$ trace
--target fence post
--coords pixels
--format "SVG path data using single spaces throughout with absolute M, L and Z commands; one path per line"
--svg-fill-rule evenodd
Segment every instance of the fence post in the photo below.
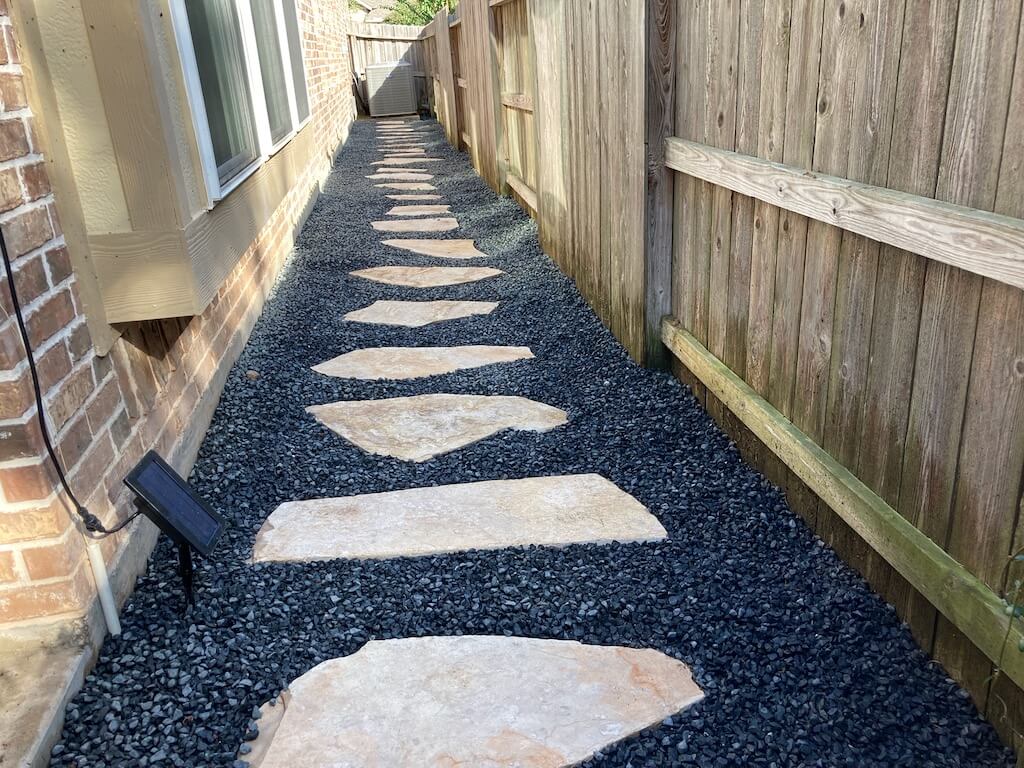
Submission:
M 459 144 L 458 127 L 459 123 L 451 49 L 450 32 L 447 10 L 441 9 L 434 18 L 435 32 L 435 65 L 438 71 L 441 95 L 438 113 L 445 130 L 449 143 L 458 148 Z
M 661 317 L 671 312 L 674 186 L 674 173 L 665 166 L 665 139 L 674 135 L 676 34 L 678 12 L 675 0 L 646 0 L 646 64 L 645 123 L 646 193 L 644 230 L 645 338 L 642 362 L 649 367 L 667 368 L 669 358 L 660 337 Z
M 489 61 L 491 72 L 491 84 L 492 108 L 494 112 L 495 128 L 495 144 L 498 188 L 497 192 L 501 195 L 507 195 L 506 181 L 508 170 L 506 143 L 503 114 L 501 69 L 503 64 L 502 59 L 502 43 L 499 39 L 496 16 L 499 7 L 487 3 L 486 7 L 489 35 Z

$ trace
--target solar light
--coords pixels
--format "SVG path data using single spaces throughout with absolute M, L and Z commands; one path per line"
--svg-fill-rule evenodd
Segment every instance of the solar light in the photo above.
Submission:
M 192 548 L 204 555 L 209 554 L 226 527 L 226 521 L 208 506 L 195 492 L 187 482 L 154 451 L 149 451 L 123 481 L 136 495 L 136 507 L 176 543 L 178 547 L 179 568 L 188 604 L 194 603 L 193 588 Z

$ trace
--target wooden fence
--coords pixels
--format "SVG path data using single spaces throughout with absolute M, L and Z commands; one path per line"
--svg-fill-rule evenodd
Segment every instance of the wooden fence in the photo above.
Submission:
M 423 31 L 424 41 L 458 60 L 451 78 L 441 55 L 433 81 L 442 122 L 465 140 L 479 174 L 500 193 L 511 193 L 536 217 L 543 245 L 636 359 L 656 365 L 670 351 L 675 369 L 756 466 L 785 491 L 793 508 L 902 615 L 923 647 L 962 683 L 1009 741 L 1024 724 L 1024 656 L 1015 649 L 1021 634 L 1009 632 L 1001 598 L 1020 575 L 1006 564 L 1024 541 L 1024 46 L 1021 1 L 813 0 L 462 0 L 454 26 L 441 15 Z
M 424 30 L 423 39 L 451 52 L 454 94 L 443 85 L 442 64 L 434 75 L 436 102 L 455 104 L 454 115 L 441 117 L 451 140 L 467 150 L 478 173 L 498 192 L 512 195 L 537 219 L 542 243 L 563 270 L 577 281 L 585 297 L 608 323 L 619 340 L 638 358 L 644 355 L 644 296 L 642 220 L 634 217 L 644 198 L 644 45 L 643 3 L 554 0 L 462 0 L 451 18 L 441 14 Z
M 437 66 L 432 59 L 433 46 L 427 46 L 422 40 L 423 26 L 357 23 L 351 25 L 349 35 L 352 66 L 364 105 L 368 100 L 366 85 L 366 67 L 375 64 L 401 62 L 412 66 L 417 89 L 417 100 L 419 104 L 427 103 L 433 95 L 428 72 L 433 72 Z

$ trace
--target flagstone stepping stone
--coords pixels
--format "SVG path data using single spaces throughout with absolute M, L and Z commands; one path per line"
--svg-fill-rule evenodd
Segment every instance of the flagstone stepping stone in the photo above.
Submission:
M 424 168 L 408 167 L 390 167 L 381 168 L 375 169 L 375 173 L 396 174 L 421 174 L 431 169 Z
M 379 188 L 399 190 L 437 190 L 435 186 L 428 183 L 410 183 L 399 182 L 395 183 L 387 183 L 375 184 L 375 187 Z
M 458 224 L 456 218 L 409 218 L 387 221 L 377 221 L 371 223 L 374 230 L 392 232 L 441 232 L 458 228 Z
M 390 194 L 385 196 L 391 200 L 402 201 L 411 201 L 434 200 L 440 200 L 441 196 L 437 194 Z
M 367 175 L 366 178 L 372 180 L 416 181 L 428 181 L 434 178 L 432 175 L 423 173 L 389 171 L 391 172 L 381 172 L 371 175 Z
M 425 154 L 426 150 L 422 147 L 397 148 L 387 146 L 379 148 L 379 152 L 390 152 L 404 154 Z
M 450 206 L 446 204 L 421 204 L 419 205 L 401 205 L 392 207 L 387 213 L 387 215 L 396 216 L 415 216 L 445 214 L 450 213 Z
M 312 370 L 327 376 L 368 380 L 404 380 L 437 375 L 504 362 L 510 362 L 534 357 L 529 347 L 511 346 L 468 345 L 452 347 L 384 347 L 357 349 L 314 366 Z
M 475 248 L 474 241 L 469 239 L 448 239 L 444 240 L 432 239 L 389 239 L 383 241 L 383 244 L 396 248 L 420 254 L 437 257 L 459 259 L 486 257 L 489 256 Z
M 563 410 L 522 397 L 451 394 L 442 393 L 374 400 L 344 401 L 306 407 L 307 411 L 327 427 L 368 453 L 392 457 L 411 462 L 424 462 L 436 456 L 456 450 L 508 429 L 539 432 L 547 432 L 566 423 L 568 418 Z
M 438 322 L 478 315 L 488 315 L 496 308 L 500 302 L 439 300 L 435 301 L 412 301 L 378 300 L 367 307 L 347 313 L 344 317 L 345 321 L 408 327 L 420 327 Z
M 260 733 L 245 758 L 253 768 L 546 768 L 563 768 L 578 764 L 601 750 L 700 702 L 704 696 L 686 665 L 656 650 L 582 644 L 578 641 L 471 635 L 442 637 L 433 636 L 369 641 L 353 654 L 324 661 L 293 681 L 273 706 L 270 701 L 261 708 Z
M 503 274 L 502 270 L 487 267 L 402 266 L 386 266 L 367 268 L 350 272 L 351 275 L 376 282 L 399 286 L 421 288 L 448 286 L 478 281 Z
M 278 506 L 262 526 L 254 543 L 253 561 L 308 561 L 334 559 L 383 559 L 535 545 L 559 547 L 577 543 L 597 543 L 651 541 L 667 538 L 665 528 L 637 500 L 598 474 L 588 474 L 465 483 L 353 496 L 288 502 Z
M 440 158 L 422 157 L 396 157 L 392 158 L 387 158 L 372 162 L 372 165 L 379 166 L 383 166 L 403 165 L 411 163 L 425 163 L 440 162 Z

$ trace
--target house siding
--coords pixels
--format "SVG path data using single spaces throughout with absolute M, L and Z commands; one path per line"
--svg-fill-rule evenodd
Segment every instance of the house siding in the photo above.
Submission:
M 96 355 L 46 171 L 46 153 L 36 137 L 33 121 L 42 118 L 26 95 L 17 44 L 18 30 L 12 25 L 5 0 L 0 3 L 0 222 L 13 260 L 16 286 L 27 322 L 39 370 L 48 422 L 55 446 L 77 496 L 109 526 L 133 512 L 121 479 L 148 449 L 155 449 L 183 472 L 191 466 L 230 367 L 237 358 L 292 247 L 293 238 L 355 116 L 347 42 L 348 0 L 299 0 L 312 118 L 303 131 L 313 131 L 313 143 L 299 179 L 260 230 L 203 313 L 194 317 L 126 324 L 108 355 Z M 97 616 L 95 589 L 81 533 L 72 520 L 42 446 L 27 363 L 5 278 L 0 289 L 0 625 L 7 627 Z M 156 539 L 155 527 L 144 520 L 101 542 L 118 600 L 126 598 Z

